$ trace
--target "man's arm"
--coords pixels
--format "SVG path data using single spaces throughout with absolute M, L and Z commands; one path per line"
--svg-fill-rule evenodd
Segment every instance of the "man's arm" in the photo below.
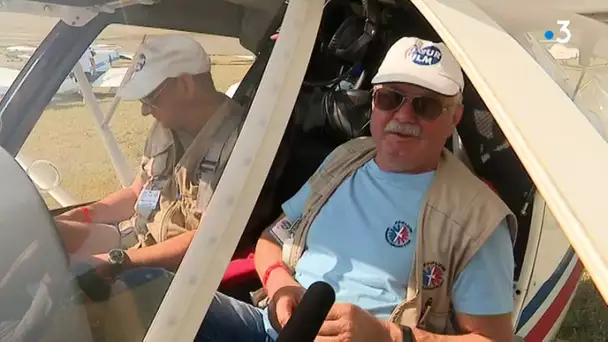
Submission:
M 195 231 L 190 231 L 154 245 L 134 250 L 129 250 L 127 254 L 130 260 L 126 268 L 147 266 L 160 267 L 170 270 L 176 270 L 181 262 L 194 236 Z M 256 269 L 261 280 L 266 272 L 267 267 L 281 259 L 281 248 L 270 232 L 270 229 L 276 224 L 272 224 L 269 228 L 266 229 L 257 243 L 254 260 Z M 281 269 L 276 269 L 269 278 L 268 285 L 269 295 L 273 294 L 278 289 L 284 286 L 298 284 L 289 273 Z M 283 208 L 287 211 L 288 216 L 297 216 L 303 207 L 309 191 L 309 186 L 304 186 L 294 197 L 284 204 Z M 282 215 L 277 222 L 288 218 Z
M 452 290 L 452 301 L 454 305 L 456 324 L 463 335 L 444 335 L 436 334 L 411 326 L 416 341 L 486 341 L 511 342 L 513 338 L 513 329 L 511 315 L 514 309 L 512 286 L 514 267 L 514 262 L 511 238 L 505 222 L 502 222 L 492 235 L 473 257 L 456 280 Z M 356 340 L 365 341 L 369 340 L 382 341 L 403 341 L 402 329 L 397 324 L 379 320 L 361 308 L 348 304 L 337 303 L 332 309 L 320 332 L 319 342 L 336 341 L 337 337 L 353 336 Z
M 121 189 L 94 203 L 87 206 L 90 218 L 93 223 L 114 223 L 122 221 L 131 217 L 134 213 L 134 206 L 143 187 L 144 181 L 141 176 L 136 178 L 131 186 Z M 58 220 L 69 220 L 83 222 L 85 221 L 85 215 L 82 208 L 76 208 L 55 217 Z
M 126 251 L 128 258 L 127 264 L 125 266 L 126 269 L 141 267 L 160 267 L 172 271 L 176 271 L 180 264 L 193 238 L 196 231 L 189 231 L 153 245 L 137 249 L 133 249 Z
M 417 340 L 440 341 L 513 341 L 513 330 L 511 313 L 514 309 L 512 284 L 514 275 L 514 261 L 511 238 L 505 221 L 503 221 L 487 241 L 477 252 L 457 279 L 452 290 L 452 297 L 456 313 L 455 318 L 460 330 L 469 334 L 462 336 L 442 336 L 429 333 L 419 329 L 413 329 Z
M 256 271 L 260 279 L 263 279 L 267 269 L 274 264 L 282 261 L 282 248 L 271 231 L 275 227 L 279 227 L 289 219 L 283 214 L 268 228 L 262 234 L 256 246 L 254 257 L 254 262 Z M 290 286 L 300 287 L 299 283 L 294 279 L 292 275 L 282 268 L 276 268 L 269 274 L 266 285 L 267 297 L 272 298 L 276 291 L 283 287 Z
M 129 260 L 125 268 L 150 267 L 160 267 L 172 271 L 177 270 L 193 238 L 196 231 L 188 231 L 172 238 L 145 248 L 134 249 L 126 251 Z M 255 254 L 254 261 L 256 269 L 261 279 L 266 271 L 267 267 L 280 260 L 281 260 L 281 248 L 274 239 L 267 229 L 262 235 L 257 244 Z M 291 275 L 283 270 L 276 269 L 269 278 L 268 285 L 273 289 L 272 293 L 282 286 L 293 284 L 297 284 Z M 277 222 L 285 217 L 281 216 Z

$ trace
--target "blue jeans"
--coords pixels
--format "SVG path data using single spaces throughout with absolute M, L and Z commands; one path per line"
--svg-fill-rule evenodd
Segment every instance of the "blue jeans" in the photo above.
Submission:
M 140 320 L 145 328 L 148 329 L 169 287 L 174 276 L 173 273 L 161 268 L 147 267 L 141 267 L 128 270 L 119 275 L 119 279 L 124 282 L 129 291 L 132 295 L 135 303 Z
M 236 341 L 259 342 L 269 342 L 274 341 L 276 335 L 270 326 L 266 317 L 265 311 L 261 309 L 235 299 L 218 292 L 213 299 L 201 326 L 194 340 L 196 342 L 209 342 Z
M 245 341 L 250 342 L 271 342 L 275 340 L 277 335 L 271 327 L 264 310 L 217 292 L 214 297 L 194 341 L 199 342 Z M 148 328 L 173 277 L 173 273 L 160 268 L 137 268 L 121 273 L 120 278 L 133 293 L 137 307 L 146 328 Z

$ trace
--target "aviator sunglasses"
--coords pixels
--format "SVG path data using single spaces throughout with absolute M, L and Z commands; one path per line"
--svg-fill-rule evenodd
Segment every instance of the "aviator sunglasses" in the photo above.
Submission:
M 438 99 L 428 96 L 421 95 L 421 96 L 406 95 L 387 88 L 377 88 L 373 90 L 372 96 L 375 107 L 382 111 L 391 112 L 399 109 L 409 100 L 416 115 L 422 119 L 429 121 L 436 119 L 444 110 L 452 106 L 453 105 L 446 106 Z
M 168 86 L 166 85 L 170 82 L 165 81 L 158 87 L 149 94 L 146 96 L 140 99 L 140 102 L 145 105 L 151 108 L 155 108 L 158 107 L 155 103 L 160 95 L 165 89 Z

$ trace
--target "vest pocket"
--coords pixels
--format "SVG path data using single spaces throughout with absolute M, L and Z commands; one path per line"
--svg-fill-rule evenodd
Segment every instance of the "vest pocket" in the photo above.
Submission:
M 174 201 L 167 210 L 163 218 L 162 218 L 159 235 L 161 240 L 157 242 L 164 241 L 169 238 L 184 232 L 183 228 L 185 224 L 185 220 L 180 209 L 179 201 Z
M 419 327 L 424 330 L 434 333 L 439 334 L 455 334 L 454 328 L 452 322 L 452 314 L 450 311 L 446 312 L 436 312 L 432 310 L 428 312 L 424 320 L 419 323 Z
M 180 202 L 181 211 L 183 215 L 184 219 L 184 223 L 183 227 L 188 231 L 191 231 L 197 229 L 201 219 L 202 215 L 201 211 L 198 210 L 197 205 L 199 187 L 198 185 L 190 184 L 187 189 L 182 196 Z

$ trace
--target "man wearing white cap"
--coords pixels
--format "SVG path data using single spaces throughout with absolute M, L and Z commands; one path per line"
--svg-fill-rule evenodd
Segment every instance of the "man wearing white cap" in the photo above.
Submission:
M 390 48 L 373 80 L 373 98 L 371 122 L 371 136 L 352 140 L 334 150 L 299 192 L 283 205 L 284 214 L 264 232 L 256 247 L 255 262 L 269 305 L 251 306 L 218 293 L 213 300 L 196 341 L 264 341 L 274 339 L 287 322 L 308 287 L 319 280 L 331 284 L 337 298 L 314 341 L 512 341 L 511 313 L 513 309 L 512 287 L 514 264 L 512 245 L 516 232 L 515 217 L 495 193 L 443 146 L 462 116 L 463 74 L 455 58 L 444 44 L 407 37 L 399 40 Z
M 139 174 L 131 186 L 120 190 L 93 204 L 72 210 L 57 217 L 58 228 L 70 253 L 87 254 L 103 253 L 97 257 L 108 262 L 108 271 L 115 275 L 126 269 L 141 267 L 160 267 L 170 270 L 177 268 L 192 238 L 234 145 L 243 119 L 243 110 L 236 102 L 215 89 L 210 70 L 210 58 L 197 41 L 185 36 L 167 35 L 151 39 L 142 45 L 133 76 L 117 94 L 124 99 L 141 100 L 142 115 L 151 115 L 156 119 L 147 138 Z M 113 239 L 103 241 L 104 232 L 112 231 L 116 225 L 121 229 L 121 249 Z

